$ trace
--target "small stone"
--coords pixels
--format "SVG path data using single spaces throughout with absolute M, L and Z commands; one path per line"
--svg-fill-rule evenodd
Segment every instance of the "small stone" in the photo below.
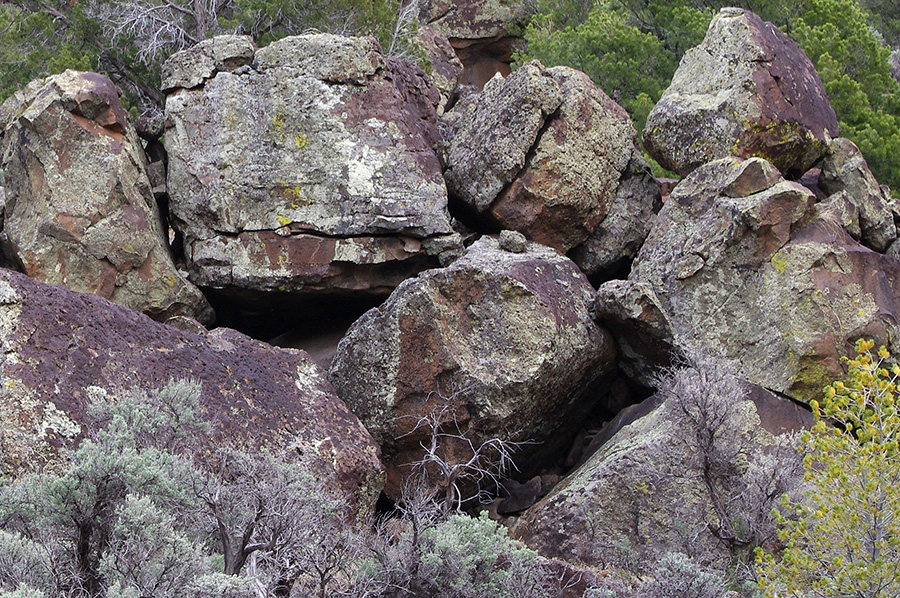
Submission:
M 508 230 L 505 230 L 500 233 L 500 248 L 511 253 L 522 253 L 526 250 L 527 240 L 525 236 L 520 232 Z

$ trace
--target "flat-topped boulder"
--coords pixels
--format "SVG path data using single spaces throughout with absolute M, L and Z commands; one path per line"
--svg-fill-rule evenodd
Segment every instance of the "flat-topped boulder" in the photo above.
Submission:
M 32 469 L 59 457 L 59 451 L 70 447 L 84 435 L 85 411 L 93 392 L 121 396 L 137 388 L 148 393 L 173 380 L 189 379 L 201 383 L 201 416 L 212 424 L 212 435 L 199 441 L 202 450 L 215 450 L 216 445 L 300 450 L 326 488 L 347 496 L 359 510 L 370 513 L 381 489 L 382 473 L 377 445 L 356 417 L 338 400 L 324 373 L 301 351 L 275 348 L 224 327 L 201 335 L 166 326 L 104 299 L 35 281 L 15 272 L 0 270 L 0 340 L 4 356 L 0 366 L 0 448 L 5 472 Z
M 285 38 L 257 50 L 243 37 L 214 38 L 172 57 L 165 65 L 167 130 L 165 139 L 169 157 L 168 186 L 173 224 L 183 235 L 188 272 L 198 285 L 220 289 L 306 294 L 316 292 L 348 293 L 365 292 L 385 295 L 404 279 L 438 263 L 442 252 L 459 250 L 459 242 L 449 223 L 446 191 L 434 146 L 438 140 L 435 109 L 440 97 L 421 70 L 406 63 L 387 61 L 375 39 L 314 34 Z

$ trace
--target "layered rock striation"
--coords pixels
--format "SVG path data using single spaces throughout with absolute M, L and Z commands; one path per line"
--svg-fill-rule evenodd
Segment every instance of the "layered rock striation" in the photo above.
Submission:
M 404 279 L 439 263 L 439 255 L 460 247 L 447 214 L 447 195 L 434 145 L 438 139 L 435 110 L 439 97 L 422 71 L 408 64 L 387 61 L 374 39 L 314 34 L 282 39 L 258 50 L 247 36 L 215 37 L 172 57 L 164 66 L 163 85 L 166 91 L 166 146 L 169 156 L 168 184 L 173 225 L 183 234 L 186 260 L 191 279 L 202 287 L 263 292 L 386 294 Z

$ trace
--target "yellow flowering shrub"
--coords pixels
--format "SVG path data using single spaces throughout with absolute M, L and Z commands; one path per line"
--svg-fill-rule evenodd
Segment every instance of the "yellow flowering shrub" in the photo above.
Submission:
M 848 378 L 827 386 L 821 403 L 810 403 L 817 423 L 801 437 L 804 452 L 805 488 L 802 498 L 795 502 L 786 497 L 775 516 L 779 526 L 779 538 L 784 547 L 780 555 L 758 551 L 759 584 L 766 598 L 839 596 L 861 598 L 895 598 L 900 595 L 900 451 L 898 445 L 900 418 L 895 404 L 900 369 L 883 346 L 875 352 L 872 340 L 859 340 L 856 345 L 856 358 L 848 360 Z

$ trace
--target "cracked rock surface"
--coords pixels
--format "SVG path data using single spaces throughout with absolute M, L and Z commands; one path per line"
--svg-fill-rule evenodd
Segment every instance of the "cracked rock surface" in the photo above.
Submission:
M 644 143 L 650 153 L 662 166 L 683 176 L 705 163 L 725 156 L 761 157 L 770 161 L 783 173 L 802 174 L 825 154 L 827 137 L 838 137 L 838 123 L 821 81 L 811 62 L 797 45 L 772 24 L 745 10 L 724 7 L 712 21 L 704 41 L 686 53 L 670 85 L 650 114 L 644 132 Z
M 624 256 L 633 256 L 646 234 L 659 207 L 659 186 L 650 174 L 637 145 L 637 134 L 626 112 L 580 72 L 566 67 L 546 68 L 534 60 L 506 78 L 493 78 L 480 95 L 463 103 L 447 121 L 460 123 L 452 132 L 445 174 L 449 191 L 495 227 L 520 231 L 532 240 L 566 252 L 590 240 L 584 251 L 572 253 L 576 262 L 588 275 L 613 265 Z
M 601 285 L 594 308 L 600 322 L 622 338 L 619 344 L 635 369 L 647 369 L 661 361 L 652 353 L 660 342 L 720 357 L 749 381 L 778 394 L 804 401 L 819 397 L 823 386 L 843 375 L 841 357 L 851 352 L 854 340 L 871 337 L 895 350 L 900 333 L 900 261 L 870 250 L 851 237 L 828 205 L 816 204 L 813 192 L 797 183 L 782 179 L 773 165 L 760 159 L 725 158 L 702 166 L 679 183 L 664 206 L 635 261 L 627 282 L 614 281 Z
M 182 233 L 190 278 L 199 285 L 217 288 L 302 293 L 317 291 L 387 293 L 404 279 L 439 263 L 439 254 L 460 246 L 448 219 L 446 190 L 434 146 L 438 139 L 435 108 L 440 96 L 417 67 L 386 61 L 375 39 L 316 34 L 285 38 L 256 51 L 246 36 L 215 37 L 169 59 L 163 73 L 169 93 L 166 103 L 166 145 L 170 160 L 168 183 L 173 224 Z
M 33 82 L 6 101 L 1 108 L 3 165 L 6 181 L 6 200 L 3 231 L 4 250 L 32 278 L 99 295 L 161 320 L 182 314 L 210 324 L 214 313 L 202 294 L 177 271 L 170 255 L 158 209 L 147 174 L 143 148 L 121 104 L 115 85 L 103 75 L 71 71 Z

